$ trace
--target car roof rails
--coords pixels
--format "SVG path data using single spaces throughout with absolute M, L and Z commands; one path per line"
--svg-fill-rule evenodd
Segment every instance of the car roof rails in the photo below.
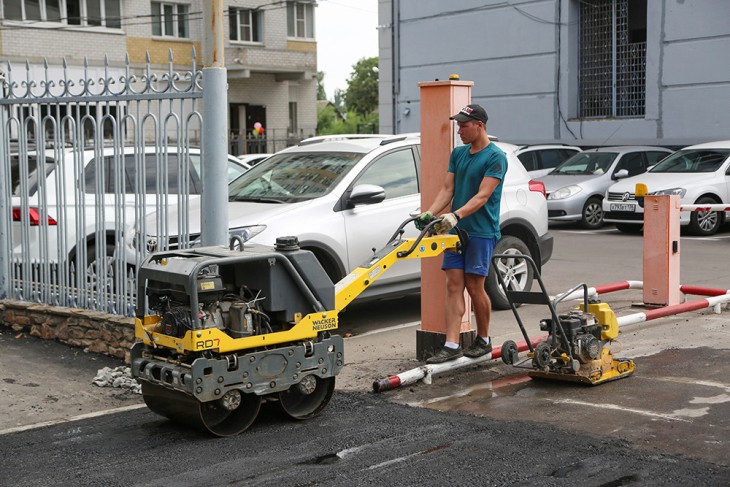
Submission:
M 326 135 L 310 137 L 301 141 L 296 145 L 301 146 L 328 141 L 342 141 L 349 140 L 370 139 L 387 137 L 385 135 L 377 134 L 334 134 L 332 135 Z
M 405 133 L 389 136 L 380 142 L 380 146 L 385 145 L 392 143 L 398 142 L 411 139 L 420 139 L 420 132 L 413 132 L 411 133 Z

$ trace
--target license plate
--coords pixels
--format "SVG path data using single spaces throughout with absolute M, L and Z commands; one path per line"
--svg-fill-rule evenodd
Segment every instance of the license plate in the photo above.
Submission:
M 611 203 L 610 206 L 610 211 L 635 212 L 635 206 L 637 205 L 631 204 L 627 204 Z

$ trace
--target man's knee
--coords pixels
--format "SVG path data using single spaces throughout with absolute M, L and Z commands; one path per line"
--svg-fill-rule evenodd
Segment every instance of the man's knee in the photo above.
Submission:
M 466 274 L 465 285 L 467 292 L 471 295 L 475 295 L 485 293 L 485 277 L 471 274 Z

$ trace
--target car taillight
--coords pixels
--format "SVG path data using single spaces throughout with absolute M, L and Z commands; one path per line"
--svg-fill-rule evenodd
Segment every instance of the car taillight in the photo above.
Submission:
M 29 220 L 30 226 L 38 226 L 40 223 L 40 212 L 38 208 L 32 207 L 29 210 Z M 12 214 L 13 222 L 21 222 L 21 207 L 13 207 Z M 58 225 L 55 219 L 49 215 L 48 218 L 48 225 Z
M 534 180 L 530 180 L 529 183 L 529 190 L 532 191 L 540 192 L 545 198 L 546 196 L 546 191 L 545 186 L 543 182 Z

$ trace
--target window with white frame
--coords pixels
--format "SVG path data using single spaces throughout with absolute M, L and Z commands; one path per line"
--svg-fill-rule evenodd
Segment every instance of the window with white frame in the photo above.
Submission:
M 58 22 L 70 25 L 89 26 L 96 26 L 112 28 L 121 28 L 121 15 L 120 0 L 6 0 L 4 4 L 5 18 L 9 20 L 39 22 Z
M 579 73 L 580 95 L 580 118 L 643 117 L 645 112 L 647 0 L 580 0 L 580 69 Z
M 189 5 L 183 4 L 160 2 L 151 2 L 152 12 L 152 34 L 155 36 L 162 36 L 184 38 L 190 38 L 189 23 Z
M 230 40 L 236 41 L 253 42 L 262 42 L 261 28 L 262 22 L 262 13 L 256 10 L 247 9 L 229 8 Z
M 314 4 L 310 2 L 287 2 L 288 37 L 314 39 Z

